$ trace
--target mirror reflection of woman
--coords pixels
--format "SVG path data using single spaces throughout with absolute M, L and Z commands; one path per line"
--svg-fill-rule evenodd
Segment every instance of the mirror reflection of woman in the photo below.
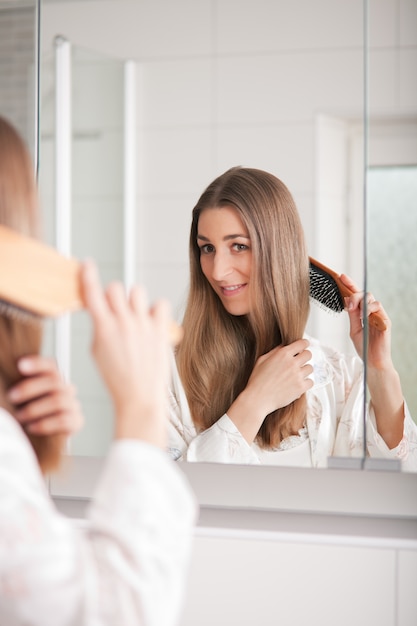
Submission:
M 325 467 L 329 456 L 363 456 L 363 325 L 362 320 L 363 294 L 346 275 L 341 279 L 355 293 L 345 302 L 350 321 L 350 335 L 358 356 L 346 356 L 306 335 L 305 330 L 309 313 L 309 262 L 302 225 L 293 199 L 287 187 L 273 175 L 260 170 L 236 167 L 220 176 L 204 191 L 193 211 L 190 239 L 190 288 L 183 321 L 184 337 L 176 352 L 171 397 L 171 452 L 175 458 L 196 461 Z M 417 470 L 417 427 L 410 415 L 403 397 L 400 381 L 391 359 L 391 323 L 381 304 L 367 294 L 367 313 L 380 312 L 388 328 L 381 332 L 369 326 L 368 371 L 367 378 L 370 400 L 366 410 L 366 450 L 368 456 L 400 459 L 404 470 Z

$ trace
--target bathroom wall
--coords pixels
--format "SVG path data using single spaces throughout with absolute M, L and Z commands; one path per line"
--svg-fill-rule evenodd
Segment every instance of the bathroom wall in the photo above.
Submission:
M 35 88 L 36 76 L 35 72 L 36 16 L 35 0 L 19 1 L 12 3 L 2 0 L 0 4 L 0 113 L 13 122 L 27 142 L 33 154 L 35 142 L 35 120 L 34 109 L 36 104 L 35 97 Z
M 284 180 L 295 195 L 305 227 L 310 250 L 313 256 L 324 243 L 329 247 L 322 252 L 325 262 L 339 262 L 340 241 L 326 218 L 318 222 L 317 191 L 318 116 L 361 121 L 363 109 L 363 55 L 362 0 L 299 0 L 295 2 L 232 0 L 210 0 L 100 1 L 84 2 L 44 2 L 42 12 L 42 43 L 45 51 L 50 50 L 55 34 L 63 34 L 75 45 L 122 59 L 132 58 L 139 62 L 138 92 L 139 192 L 138 205 L 143 217 L 139 238 L 141 253 L 140 275 L 146 282 L 152 296 L 169 296 L 178 311 L 181 307 L 186 286 L 187 242 L 190 211 L 205 185 L 216 175 L 235 163 L 270 169 Z M 414 23 L 416 3 L 409 0 L 370 0 L 372 74 L 370 78 L 371 108 L 374 113 L 415 112 L 417 103 L 414 73 L 417 51 Z M 348 165 L 336 162 L 328 173 L 328 181 L 338 179 L 340 168 Z M 326 194 L 333 196 L 333 206 L 342 201 L 339 188 L 329 187 Z M 101 103 L 100 109 L 112 106 L 108 100 Z M 112 172 L 101 173 L 104 182 Z M 257 27 L 261 15 L 262 28 Z

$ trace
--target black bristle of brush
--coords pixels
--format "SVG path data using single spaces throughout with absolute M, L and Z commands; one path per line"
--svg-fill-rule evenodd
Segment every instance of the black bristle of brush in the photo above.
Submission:
M 344 302 L 338 286 L 332 276 L 320 268 L 310 262 L 310 297 L 327 309 L 334 312 L 339 313 L 344 310 Z
M 43 318 L 40 316 L 34 313 L 16 305 L 0 299 L 0 315 L 4 315 L 13 321 L 19 321 L 24 323 L 34 325 L 32 324 L 38 325 L 43 322 Z

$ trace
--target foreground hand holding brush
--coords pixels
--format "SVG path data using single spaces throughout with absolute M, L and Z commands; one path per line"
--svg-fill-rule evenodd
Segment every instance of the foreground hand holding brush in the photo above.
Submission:
M 196 503 L 187 482 L 165 452 L 167 433 L 166 392 L 171 344 L 169 307 L 161 302 L 149 310 L 145 294 L 136 287 L 128 297 L 120 283 L 103 290 L 93 264 L 87 263 L 79 267 L 79 284 L 85 305 L 92 318 L 94 332 L 93 353 L 114 404 L 115 437 L 104 463 L 104 467 L 87 513 L 86 527 L 79 528 L 56 510 L 49 496 L 39 462 L 50 458 L 48 428 L 37 430 L 38 449 L 34 444 L 27 420 L 22 417 L 21 397 L 47 403 L 51 384 L 45 371 L 52 369 L 36 359 L 40 351 L 42 332 L 41 318 L 31 319 L 7 301 L 0 311 L 0 625 L 5 626 L 89 626 L 93 624 L 135 626 L 172 626 L 178 623 L 196 515 Z M 35 236 L 38 218 L 33 171 L 27 151 L 19 135 L 7 121 L 0 117 L 0 222 L 20 233 Z M 10 387 L 26 373 L 28 364 L 33 376 L 21 382 L 10 397 Z M 58 462 L 62 447 L 60 439 L 53 451 L 54 462 Z
M 92 317 L 94 332 L 92 348 L 94 357 L 112 398 L 115 412 L 115 438 L 87 516 L 89 524 L 85 532 L 77 532 L 70 521 L 60 516 L 51 504 L 33 454 L 12 415 L 0 408 L 0 623 L 12 625 L 22 623 L 42 626 L 63 624 L 88 625 L 93 622 L 108 625 L 120 622 L 127 624 L 171 625 L 176 623 L 183 598 L 183 584 L 189 556 L 196 506 L 182 475 L 165 453 L 167 434 L 166 390 L 169 368 L 169 309 L 167 303 L 158 303 L 149 311 L 145 293 L 135 286 L 127 299 L 122 284 L 112 284 L 103 293 L 94 264 L 88 262 L 82 268 L 81 275 L 86 305 Z M 119 568 L 125 561 L 126 573 L 120 577 Z M 37 529 L 35 535 L 31 530 L 34 523 Z

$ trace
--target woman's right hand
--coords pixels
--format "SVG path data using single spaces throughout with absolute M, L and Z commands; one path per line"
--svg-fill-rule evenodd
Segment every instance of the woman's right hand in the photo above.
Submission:
M 308 349 L 309 343 L 306 339 L 300 339 L 286 346 L 278 346 L 259 358 L 256 363 L 245 389 L 238 397 L 228 411 L 228 415 L 249 443 L 253 442 L 266 416 L 272 412 L 291 403 L 313 386 L 313 380 L 309 377 L 314 370 L 309 362 L 313 356 Z
M 264 414 L 264 417 L 273 411 L 288 405 L 299 397 L 313 386 L 313 381 L 308 376 L 314 371 L 310 362 L 312 355 L 308 349 L 309 343 L 305 338 L 286 346 L 279 346 L 259 358 L 249 379 L 246 390 L 254 395 L 257 399 L 257 404 Z
M 18 368 L 23 378 L 8 390 L 8 399 L 13 406 L 15 418 L 30 435 L 73 435 L 83 427 L 84 419 L 74 386 L 65 382 L 60 373 L 55 359 L 36 354 L 25 356 L 18 361 Z
M 103 292 L 96 267 L 92 261 L 86 261 L 82 269 L 82 282 L 86 306 L 91 315 L 94 329 L 92 348 L 92 352 L 99 370 L 112 398 L 116 415 L 115 438 L 138 438 L 164 448 L 167 442 L 167 388 L 169 373 L 169 352 L 170 348 L 169 333 L 170 316 L 168 303 L 161 301 L 149 311 L 146 295 L 140 287 L 133 287 L 128 298 L 121 283 L 113 283 Z

